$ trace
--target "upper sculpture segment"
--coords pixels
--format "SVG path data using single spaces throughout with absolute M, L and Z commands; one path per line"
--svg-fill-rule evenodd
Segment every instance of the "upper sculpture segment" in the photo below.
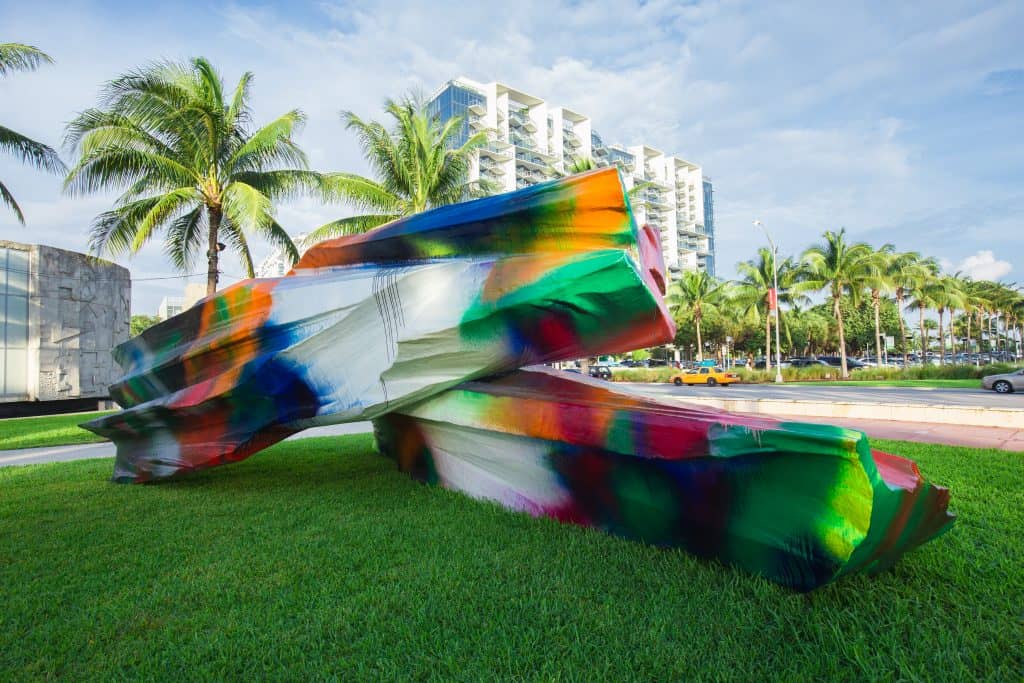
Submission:
M 664 276 L 658 237 L 649 227 L 637 227 L 617 169 L 606 169 L 401 219 L 365 234 L 326 242 L 311 249 L 288 277 L 239 282 L 117 348 L 115 355 L 126 374 L 110 393 L 127 410 L 85 425 L 118 445 L 115 480 L 146 481 L 241 459 L 295 432 L 311 426 L 367 419 L 438 393 L 458 383 L 531 364 L 651 346 L 672 340 L 675 328 L 663 302 Z

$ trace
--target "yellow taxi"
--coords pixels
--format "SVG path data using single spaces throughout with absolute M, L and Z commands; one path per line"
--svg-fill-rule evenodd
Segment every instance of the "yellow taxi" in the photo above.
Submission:
M 727 386 L 733 383 L 740 382 L 740 377 L 736 374 L 724 371 L 722 368 L 714 367 L 700 367 L 689 370 L 686 370 L 676 374 L 671 378 L 671 382 L 677 386 L 700 384 L 711 386 L 719 385 L 723 386 Z

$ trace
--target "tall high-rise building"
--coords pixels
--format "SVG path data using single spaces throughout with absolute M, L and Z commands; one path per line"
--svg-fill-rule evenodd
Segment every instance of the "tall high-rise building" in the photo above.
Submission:
M 628 189 L 636 189 L 631 201 L 637 220 L 660 229 L 666 264 L 671 271 L 702 269 L 714 275 L 713 210 L 711 182 L 705 179 L 700 166 L 646 145 L 629 146 L 606 144 L 587 116 L 497 82 L 481 83 L 460 77 L 443 85 L 429 100 L 428 111 L 442 121 L 461 115 L 463 122 L 455 143 L 462 144 L 478 131 L 487 131 L 489 143 L 477 151 L 471 165 L 469 180 L 486 182 L 502 191 L 509 191 L 555 178 L 568 172 L 574 163 L 589 158 L 598 166 L 616 165 L 621 169 Z

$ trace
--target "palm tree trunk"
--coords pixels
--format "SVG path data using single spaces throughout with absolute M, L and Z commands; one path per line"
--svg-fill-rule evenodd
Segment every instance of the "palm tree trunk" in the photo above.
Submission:
M 218 237 L 222 214 L 220 207 L 208 207 L 208 222 L 209 226 L 208 235 L 208 253 L 207 296 L 211 296 L 216 292 L 219 276 L 219 260 Z
M 924 316 L 924 310 L 923 306 L 919 306 L 919 320 L 921 340 L 922 356 L 921 360 L 923 365 L 925 364 L 927 351 L 927 339 L 925 335 Z
M 880 293 L 877 289 L 871 291 L 874 314 L 875 337 L 876 355 L 876 363 L 880 364 L 882 361 L 882 354 L 880 324 Z
M 968 357 L 967 359 L 969 364 L 970 345 L 971 339 L 971 316 L 969 312 L 965 311 L 966 326 L 965 345 L 964 350 Z
M 898 310 L 898 317 L 900 326 L 901 342 L 900 346 L 903 353 L 903 358 L 904 368 L 906 368 L 908 361 L 908 356 L 906 340 L 905 322 L 903 316 L 903 293 L 902 288 L 897 289 L 896 295 Z
M 697 361 L 703 361 L 701 327 L 701 319 L 699 315 L 695 317 L 695 321 L 697 341 Z
M 944 325 L 943 327 L 945 309 L 941 306 L 938 310 L 938 315 L 939 319 L 938 324 L 938 330 L 940 353 L 940 365 L 945 365 L 945 346 Z
M 983 327 L 983 312 L 979 309 L 977 313 L 978 317 L 978 337 L 977 352 L 980 354 L 982 351 L 983 336 L 984 332 Z M 980 367 L 980 355 L 977 363 Z
M 841 363 L 841 377 L 846 380 L 849 376 L 846 353 L 844 323 L 840 305 L 839 297 L 833 297 L 833 307 L 838 326 Z

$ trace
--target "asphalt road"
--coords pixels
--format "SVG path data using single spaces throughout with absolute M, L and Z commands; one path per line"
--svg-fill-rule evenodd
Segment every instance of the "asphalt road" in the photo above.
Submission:
M 621 383 L 623 387 L 649 396 L 694 395 L 728 398 L 803 400 L 830 402 L 898 403 L 905 404 L 1008 408 L 1024 409 L 1024 392 L 1009 394 L 999 394 L 981 389 L 900 387 L 817 386 L 810 384 L 737 384 L 727 387 L 689 386 L 677 387 L 671 384 Z

